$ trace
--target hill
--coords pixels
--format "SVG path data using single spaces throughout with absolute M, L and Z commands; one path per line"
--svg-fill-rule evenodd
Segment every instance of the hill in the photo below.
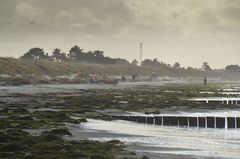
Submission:
M 69 76 L 73 74 L 80 74 L 85 76 L 89 76 L 89 74 L 95 74 L 103 76 L 130 76 L 135 75 L 139 77 L 142 76 L 147 76 L 151 78 L 160 77 L 168 77 L 185 78 L 187 77 L 202 78 L 205 76 L 212 78 L 233 79 L 240 79 L 239 74 L 233 73 L 228 73 L 224 70 L 215 70 L 207 72 L 203 71 L 199 69 L 190 69 L 178 68 L 176 69 L 170 66 L 166 65 L 161 65 L 157 67 L 143 66 L 138 66 L 130 64 L 120 65 L 112 65 L 89 63 L 64 62 L 57 62 L 46 60 L 36 60 L 24 59 L 6 58 L 0 57 L 0 71 L 1 79 L 3 76 L 18 77 L 28 77 L 32 76 L 37 77 L 47 76 L 51 77 L 64 76 Z

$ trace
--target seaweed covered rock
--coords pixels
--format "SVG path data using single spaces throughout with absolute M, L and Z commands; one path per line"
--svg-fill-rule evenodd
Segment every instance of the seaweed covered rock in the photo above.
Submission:
M 7 139 L 11 141 L 22 141 L 26 139 L 26 138 L 30 136 L 31 135 L 27 132 L 23 131 L 19 129 L 8 129 L 10 130 L 6 130 L 4 134 L 5 134 Z
M 9 140 L 7 139 L 8 137 L 4 132 L 0 132 L 0 143 L 5 142 L 6 142 Z
M 4 107 L 3 109 L 2 107 L 2 110 L 0 110 L 1 115 L 3 113 L 8 113 L 9 109 L 6 107 Z
M 80 122 L 88 122 L 86 118 L 82 118 L 77 120 Z
M 45 141 L 45 142 L 49 141 L 47 142 L 54 141 L 60 141 L 58 142 L 63 141 L 62 137 L 58 135 L 51 134 L 47 133 L 43 133 L 39 138 L 40 141 Z
M 14 120 L 18 120 L 29 121 L 33 121 L 34 120 L 33 117 L 29 116 L 13 116 L 9 117 L 9 119 Z
M 49 134 L 63 136 L 72 136 L 72 135 L 67 129 L 61 128 L 59 129 L 54 129 L 50 131 L 43 132 L 43 134 Z
M 12 113 L 17 113 L 24 114 L 29 113 L 27 109 L 22 107 L 17 107 L 16 109 L 12 109 L 11 112 Z
M 60 122 L 58 123 L 63 122 L 76 123 L 80 123 L 79 121 L 71 118 L 70 117 L 66 112 L 55 112 L 49 111 L 46 111 L 42 112 L 35 112 L 38 113 L 36 117 L 39 119 L 48 119 L 49 121 Z
M 1 144 L 0 147 L 0 152 L 13 152 L 22 151 L 26 149 L 28 147 L 26 145 L 20 142 L 16 142 L 14 143 L 9 143 Z

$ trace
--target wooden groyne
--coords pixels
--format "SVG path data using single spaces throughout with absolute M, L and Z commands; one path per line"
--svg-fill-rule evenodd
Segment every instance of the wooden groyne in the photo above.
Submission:
M 190 101 L 200 102 L 209 103 L 219 103 L 229 105 L 236 105 L 240 104 L 240 98 L 238 97 L 210 97 L 206 98 L 197 98 L 187 99 Z
M 207 116 L 201 116 L 197 117 L 193 116 L 154 116 L 128 115 L 124 115 L 126 116 L 113 116 L 113 119 L 123 120 L 135 122 L 145 124 L 150 124 L 162 126 L 166 126 L 185 127 L 192 127 L 201 128 L 230 129 L 236 129 L 240 128 L 240 117 L 227 117 Z

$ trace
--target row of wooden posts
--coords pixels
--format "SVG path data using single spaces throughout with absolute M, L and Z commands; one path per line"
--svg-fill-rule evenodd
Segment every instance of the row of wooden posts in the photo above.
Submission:
M 127 115 L 125 116 L 115 116 L 113 117 L 114 119 L 130 121 L 145 124 L 151 124 L 163 126 L 167 126 L 186 127 L 207 128 L 211 128 L 228 129 L 236 129 L 240 128 L 240 117 L 217 117 L 211 116 L 201 117 L 197 117 L 177 116 L 141 116 L 131 115 Z

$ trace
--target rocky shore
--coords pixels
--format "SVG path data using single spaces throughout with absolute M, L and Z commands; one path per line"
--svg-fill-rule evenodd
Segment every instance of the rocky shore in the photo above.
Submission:
M 200 96 L 210 96 L 207 94 L 201 94 L 200 91 L 215 91 L 222 86 L 215 84 L 204 87 L 200 84 L 190 84 L 186 85 L 169 85 L 153 87 L 154 86 L 139 86 L 120 88 L 116 87 L 112 88 L 109 87 L 97 89 L 82 89 L 80 85 L 76 85 L 74 90 L 62 91 L 50 91 L 54 88 L 49 87 L 47 92 L 32 93 L 35 86 L 28 88 L 32 91 L 25 90 L 21 92 L 10 92 L 8 87 L 4 87 L 4 89 L 0 89 L 0 142 L 0 158 L 50 158 L 54 159 L 67 158 L 87 158 L 98 159 L 127 158 L 140 158 L 133 152 L 129 152 L 126 148 L 124 144 L 119 141 L 100 142 L 83 139 L 76 141 L 65 140 L 64 138 L 72 135 L 66 127 L 66 123 L 78 125 L 87 121 L 88 118 L 92 119 L 107 120 L 113 120 L 112 115 L 131 111 L 147 113 L 155 113 L 157 114 L 168 111 L 173 111 L 199 109 L 224 109 L 224 105 L 209 104 L 205 105 L 198 103 L 190 102 L 185 100 L 186 98 Z M 148 158 L 145 155 L 144 159 Z

